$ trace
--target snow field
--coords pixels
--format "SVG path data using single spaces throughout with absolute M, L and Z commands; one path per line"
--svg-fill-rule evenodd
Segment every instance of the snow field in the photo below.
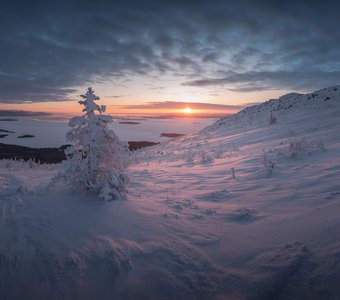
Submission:
M 1 206 L 0 281 L 0 298 L 7 299 L 94 299 L 336 299 L 340 293 L 340 220 L 340 138 L 339 131 L 340 93 L 337 86 L 307 95 L 292 94 L 220 120 L 199 133 L 177 139 L 135 152 L 130 158 L 130 166 L 126 173 L 128 180 L 126 199 L 107 202 L 101 201 L 94 194 L 73 194 L 59 181 L 54 184 L 52 179 L 61 167 L 51 166 L 8 165 L 0 161 Z M 270 125 L 270 111 L 278 121 Z

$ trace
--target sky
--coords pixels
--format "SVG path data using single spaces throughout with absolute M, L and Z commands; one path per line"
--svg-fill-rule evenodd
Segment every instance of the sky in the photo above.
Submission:
M 98 1 L 75 0 L 41 1 L 13 1 L 3 2 L 0 12 L 0 109 L 2 115 L 13 114 L 13 110 L 54 113 L 78 113 L 81 108 L 77 102 L 88 86 L 92 87 L 111 113 L 171 113 L 180 112 L 189 107 L 194 112 L 229 113 L 239 110 L 250 103 L 264 101 L 291 92 L 308 92 L 340 83 L 340 36 L 339 25 L 340 1 L 255 1 L 199 1 L 170 0 L 166 1 Z

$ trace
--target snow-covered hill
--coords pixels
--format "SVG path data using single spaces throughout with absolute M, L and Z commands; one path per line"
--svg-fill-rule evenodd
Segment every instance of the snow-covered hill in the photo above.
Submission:
M 311 115 L 315 117 L 321 114 L 334 116 L 339 113 L 340 105 L 340 85 L 316 91 L 312 93 L 306 94 L 291 93 L 283 96 L 278 99 L 272 99 L 261 104 L 248 107 L 236 114 L 220 119 L 212 125 L 207 127 L 204 131 L 214 130 L 219 128 L 223 128 L 231 126 L 264 125 L 270 122 L 270 114 L 274 115 L 275 117 L 298 118 L 298 122 L 303 123 L 302 115 Z
M 0 216 L 2 224 L 0 228 L 0 299 L 275 299 L 338 299 L 340 292 L 340 132 L 340 87 L 334 87 L 305 95 L 291 94 L 246 109 L 235 115 L 221 119 L 201 132 L 136 152 L 131 159 L 127 199 L 102 203 L 93 195 L 72 194 L 60 183 L 52 184 L 52 179 L 61 166 L 40 166 L 2 161 L 0 165 Z M 277 120 L 270 122 L 271 114 Z

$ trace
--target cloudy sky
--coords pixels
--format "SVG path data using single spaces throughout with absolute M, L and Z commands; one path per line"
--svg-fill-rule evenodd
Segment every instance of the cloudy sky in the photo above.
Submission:
M 306 92 L 340 83 L 340 36 L 339 23 L 340 1 L 245 1 L 241 0 L 233 1 L 175 1 L 103 1 L 69 0 L 47 1 L 13 1 L 3 2 L 0 12 L 0 109 L 14 109 L 55 112 L 60 111 L 77 111 L 78 95 L 91 85 L 112 112 L 121 111 L 124 107 L 130 111 L 157 111 L 175 109 L 192 102 L 201 109 L 208 109 L 226 111 L 239 108 L 245 103 L 263 101 L 291 91 Z

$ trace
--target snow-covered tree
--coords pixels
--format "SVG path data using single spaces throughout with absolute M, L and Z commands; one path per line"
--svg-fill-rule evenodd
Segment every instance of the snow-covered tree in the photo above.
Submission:
M 124 190 L 124 185 L 125 177 L 123 173 L 126 164 L 127 146 L 122 143 L 114 132 L 108 128 L 108 123 L 113 122 L 112 117 L 104 114 L 106 107 L 103 105 L 99 106 L 95 102 L 100 99 L 94 93 L 90 86 L 85 95 L 80 95 L 84 100 L 78 102 L 84 106 L 84 115 L 71 118 L 69 122 L 70 129 L 65 136 L 73 145 L 65 150 L 67 159 L 64 163 L 64 175 L 67 181 L 74 187 L 89 190 L 99 194 L 99 196 L 107 200 L 116 199 Z

